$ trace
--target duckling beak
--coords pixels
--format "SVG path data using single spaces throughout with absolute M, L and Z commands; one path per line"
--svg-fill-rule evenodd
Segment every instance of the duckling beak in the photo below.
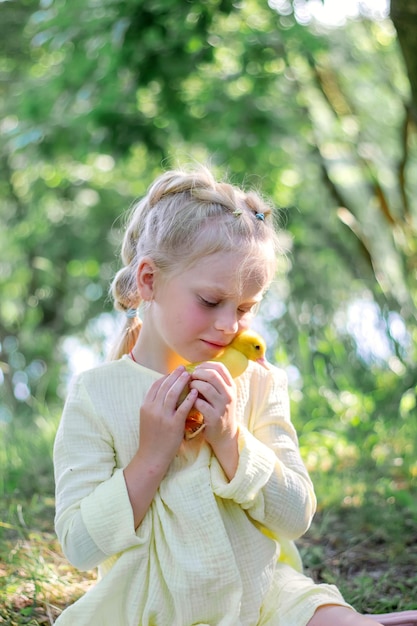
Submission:
M 269 364 L 265 357 L 261 357 L 257 359 L 256 358 L 256 362 L 260 364 L 263 367 L 268 370 L 270 369 L 269 366 Z

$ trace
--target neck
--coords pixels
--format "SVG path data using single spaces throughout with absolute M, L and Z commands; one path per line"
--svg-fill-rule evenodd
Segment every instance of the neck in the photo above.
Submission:
M 159 354 L 152 342 L 148 343 L 145 337 L 140 333 L 139 337 L 134 347 L 130 353 L 131 358 L 137 363 L 147 368 L 162 374 L 168 374 L 181 365 L 187 365 L 189 362 L 174 353 L 169 352 L 165 355 Z

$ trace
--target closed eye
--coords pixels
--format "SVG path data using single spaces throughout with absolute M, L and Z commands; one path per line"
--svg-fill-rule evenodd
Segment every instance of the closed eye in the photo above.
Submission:
M 245 306 L 240 307 L 236 310 L 240 316 L 251 314 L 254 314 L 258 310 L 260 302 L 256 302 L 256 303 Z M 199 301 L 204 307 L 209 308 L 214 308 L 218 306 L 222 303 L 222 300 L 208 300 L 202 296 L 198 296 Z
M 238 309 L 239 313 L 244 315 L 247 314 L 255 314 L 257 311 L 259 307 L 259 303 L 256 303 L 252 305 L 244 308 L 241 307 Z
M 220 302 L 214 301 L 209 301 L 202 297 L 199 297 L 200 301 L 202 305 L 209 308 L 213 308 L 216 307 L 219 303 Z

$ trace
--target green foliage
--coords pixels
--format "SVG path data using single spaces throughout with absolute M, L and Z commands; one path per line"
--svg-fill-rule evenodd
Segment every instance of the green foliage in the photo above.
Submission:
M 366 506 L 370 488 L 385 503 L 391 497 L 399 507 L 411 508 L 408 492 L 416 477 L 416 391 L 417 145 L 410 85 L 392 21 L 357 19 L 335 29 L 306 18 L 302 3 L 275 2 L 214 0 L 208 2 L 89 0 L 0 1 L 0 198 L 0 379 L 1 495 L 25 498 L 34 490 L 52 495 L 51 450 L 58 412 L 72 368 L 73 345 L 86 345 L 101 359 L 111 305 L 106 292 L 116 268 L 123 212 L 163 168 L 190 161 L 208 161 L 235 183 L 258 187 L 281 209 L 279 218 L 286 255 L 281 258 L 279 275 L 260 312 L 271 359 L 287 369 L 290 379 L 293 414 L 304 456 L 317 484 L 321 507 Z M 360 605 L 366 606 L 373 581 L 366 572 L 352 593 Z M 343 487 L 329 479 L 336 473 L 346 477 Z
M 1 421 L 7 425 L 19 416 L 36 423 L 38 403 L 54 404 L 65 388 L 65 338 L 78 336 L 96 350 L 97 337 L 89 323 L 111 309 L 105 292 L 117 265 L 115 256 L 123 223 L 118 216 L 160 171 L 161 157 L 167 165 L 190 158 L 210 159 L 236 182 L 259 185 L 279 207 L 287 256 L 263 314 L 277 354 L 272 359 L 298 372 L 294 390 L 294 415 L 300 434 L 333 432 L 336 439 L 364 438 L 369 455 L 375 445 L 376 427 L 381 421 L 396 426 L 415 411 L 416 347 L 415 229 L 416 139 L 406 116 L 409 89 L 391 22 L 350 22 L 341 30 L 300 24 L 291 12 L 282 15 L 254 0 L 235 6 L 228 2 L 151 4 L 134 0 L 101 4 L 80 2 L 2 3 L 4 44 L 1 58 L 3 102 L 0 182 L 4 200 L 1 213 L 0 330 L 2 385 Z M 16 56 L 16 37 L 22 43 Z M 372 313 L 367 323 L 358 324 Z

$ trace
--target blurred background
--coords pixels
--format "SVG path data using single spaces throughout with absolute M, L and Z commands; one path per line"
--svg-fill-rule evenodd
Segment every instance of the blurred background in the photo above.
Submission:
M 117 268 L 124 213 L 163 169 L 196 162 L 208 163 L 218 175 L 244 187 L 256 187 L 279 208 L 278 218 L 285 255 L 280 259 L 279 274 L 260 311 L 257 325 L 268 340 L 268 359 L 288 371 L 293 419 L 298 431 L 302 453 L 318 490 L 319 512 L 311 531 L 300 543 L 308 571 L 318 580 L 336 582 L 358 609 L 371 612 L 416 608 L 417 346 L 417 2 L 408 0 L 269 0 L 152 0 L 0 0 L 0 575 L 5 584 L 0 595 L 0 622 L 8 624 L 46 624 L 85 588 L 86 575 L 78 576 L 65 562 L 54 539 L 52 445 L 69 380 L 77 372 L 103 360 L 109 340 L 123 320 L 114 313 L 106 291 Z

